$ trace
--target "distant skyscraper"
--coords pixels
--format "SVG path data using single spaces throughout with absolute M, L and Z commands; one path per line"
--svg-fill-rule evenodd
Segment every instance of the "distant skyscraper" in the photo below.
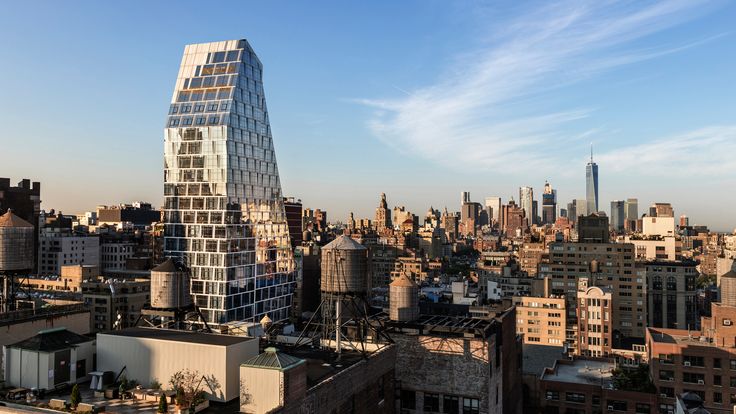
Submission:
M 520 206 L 524 211 L 528 226 L 534 225 L 534 217 L 536 213 L 533 207 L 533 191 L 532 187 L 524 186 L 519 188 L 519 194 Z
M 680 218 L 679 226 L 682 228 L 690 226 L 689 225 L 689 220 L 688 216 L 684 215 L 681 215 Z
M 164 254 L 182 260 L 191 270 L 191 295 L 209 323 L 218 324 L 241 320 L 259 320 L 267 314 L 274 321 L 286 320 L 289 315 L 295 282 L 294 261 L 262 82 L 263 66 L 246 39 L 190 45 L 185 47 L 165 130 L 164 213 Z
M 638 220 L 638 199 L 634 198 L 628 198 L 625 203 L 625 219 L 630 220 Z
M 470 200 L 470 192 L 467 192 L 465 191 L 461 193 L 461 206 L 464 204 L 472 202 Z
M 485 200 L 485 207 L 491 209 L 491 219 L 496 222 L 500 222 L 501 212 L 501 197 L 486 197 Z
M 377 231 L 381 231 L 392 227 L 391 211 L 388 207 L 385 193 L 381 193 L 381 199 L 379 205 L 376 209 L 375 218 L 375 225 Z
M 551 185 L 547 182 L 545 182 L 544 191 L 542 197 L 542 224 L 554 224 L 556 220 L 557 201 L 556 198 L 556 190 L 552 189 Z
M 625 210 L 625 202 L 622 200 L 615 200 L 611 202 L 611 226 L 613 230 L 617 232 L 621 232 L 624 230 Z
M 598 174 L 598 166 L 593 161 L 592 144 L 591 147 L 591 154 L 590 161 L 586 167 L 586 192 L 587 210 L 588 214 L 599 211 L 599 197 Z
M 587 200 L 583 199 L 577 199 L 573 201 L 575 207 L 576 217 L 585 216 L 593 212 L 589 211 L 588 212 L 588 207 Z

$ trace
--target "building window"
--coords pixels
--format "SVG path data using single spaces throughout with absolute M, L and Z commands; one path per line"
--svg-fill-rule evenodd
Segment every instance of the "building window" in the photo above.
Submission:
M 443 395 L 443 408 L 442 412 L 448 414 L 459 414 L 459 397 L 451 395 Z
M 719 358 L 714 358 L 713 361 L 713 367 L 716 368 L 720 369 L 721 367 L 721 359 Z
M 440 401 L 439 394 L 432 394 L 424 393 L 424 412 L 439 412 L 440 408 Z
M 717 404 L 722 404 L 722 393 L 720 392 L 714 392 L 713 395 L 713 402 Z
M 409 409 L 413 410 L 416 406 L 416 395 L 415 391 L 411 390 L 401 390 L 401 409 Z
M 556 401 L 559 400 L 559 392 L 557 391 L 547 391 L 546 394 L 546 399 L 548 400 L 552 400 Z
M 566 395 L 566 400 L 567 402 L 580 403 L 585 403 L 585 394 L 579 393 L 567 392 Z
M 640 414 L 650 414 L 651 412 L 651 408 L 649 404 L 641 403 L 636 403 L 635 408 L 635 413 Z
M 717 386 L 721 386 L 722 385 L 721 380 L 721 376 L 719 375 L 714 375 L 713 378 L 713 385 Z
M 735 370 L 736 370 L 736 359 L 731 359 L 730 362 L 730 369 Z
M 613 411 L 626 411 L 628 410 L 626 401 L 616 400 L 608 400 L 607 405 L 612 408 Z
M 463 414 L 479 414 L 479 400 L 474 398 L 463 398 Z

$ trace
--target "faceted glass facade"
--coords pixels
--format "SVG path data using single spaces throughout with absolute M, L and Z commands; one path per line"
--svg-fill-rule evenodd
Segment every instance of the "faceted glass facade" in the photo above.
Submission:
M 599 211 L 598 194 L 598 165 L 592 161 L 586 165 L 586 190 L 587 212 L 589 214 L 596 213 Z
M 274 322 L 288 318 L 295 281 L 294 263 L 262 82 L 262 65 L 246 40 L 186 45 L 168 117 L 164 137 L 165 145 L 164 186 L 165 256 L 181 259 L 191 270 L 191 291 L 194 301 L 210 323 L 218 324 L 240 320 L 260 320 L 266 313 Z

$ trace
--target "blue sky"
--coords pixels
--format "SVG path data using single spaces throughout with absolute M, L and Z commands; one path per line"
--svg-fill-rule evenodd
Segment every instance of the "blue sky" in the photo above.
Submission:
M 42 181 L 42 208 L 74 212 L 94 209 L 95 205 L 140 200 L 161 204 L 164 122 L 184 44 L 247 37 L 264 63 L 264 83 L 284 193 L 301 198 L 308 207 L 328 209 L 331 219 L 344 219 L 351 210 L 359 217 L 372 216 L 382 191 L 390 201 L 421 215 L 429 206 L 459 209 L 460 192 L 467 189 L 476 201 L 492 195 L 518 198 L 518 186 L 532 185 L 539 194 L 546 179 L 557 189 L 560 203 L 584 196 L 584 170 L 591 141 L 600 170 L 601 206 L 607 211 L 611 200 L 638 196 L 641 207 L 655 201 L 674 203 L 676 215 L 687 214 L 692 222 L 730 231 L 736 226 L 736 25 L 736 4 L 724 1 L 588 1 L 558 2 L 302 2 L 10 2 L 0 15 L 0 85 L 2 89 L 0 175 Z

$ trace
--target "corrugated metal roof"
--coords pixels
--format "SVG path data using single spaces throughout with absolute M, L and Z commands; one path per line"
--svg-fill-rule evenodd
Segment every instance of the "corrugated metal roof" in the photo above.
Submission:
M 364 250 L 367 248 L 348 236 L 344 235 L 340 235 L 334 240 L 323 247 L 322 248 L 323 250 L 327 249 L 342 250 Z
M 8 209 L 8 211 L 0 217 L 0 227 L 28 227 L 32 228 L 33 226 L 32 224 L 26 221 L 14 214 L 13 214 L 11 209 Z
M 270 347 L 265 349 L 263 353 L 252 358 L 240 365 L 260 368 L 284 370 L 306 362 L 302 359 L 278 352 L 277 348 L 273 347 Z

